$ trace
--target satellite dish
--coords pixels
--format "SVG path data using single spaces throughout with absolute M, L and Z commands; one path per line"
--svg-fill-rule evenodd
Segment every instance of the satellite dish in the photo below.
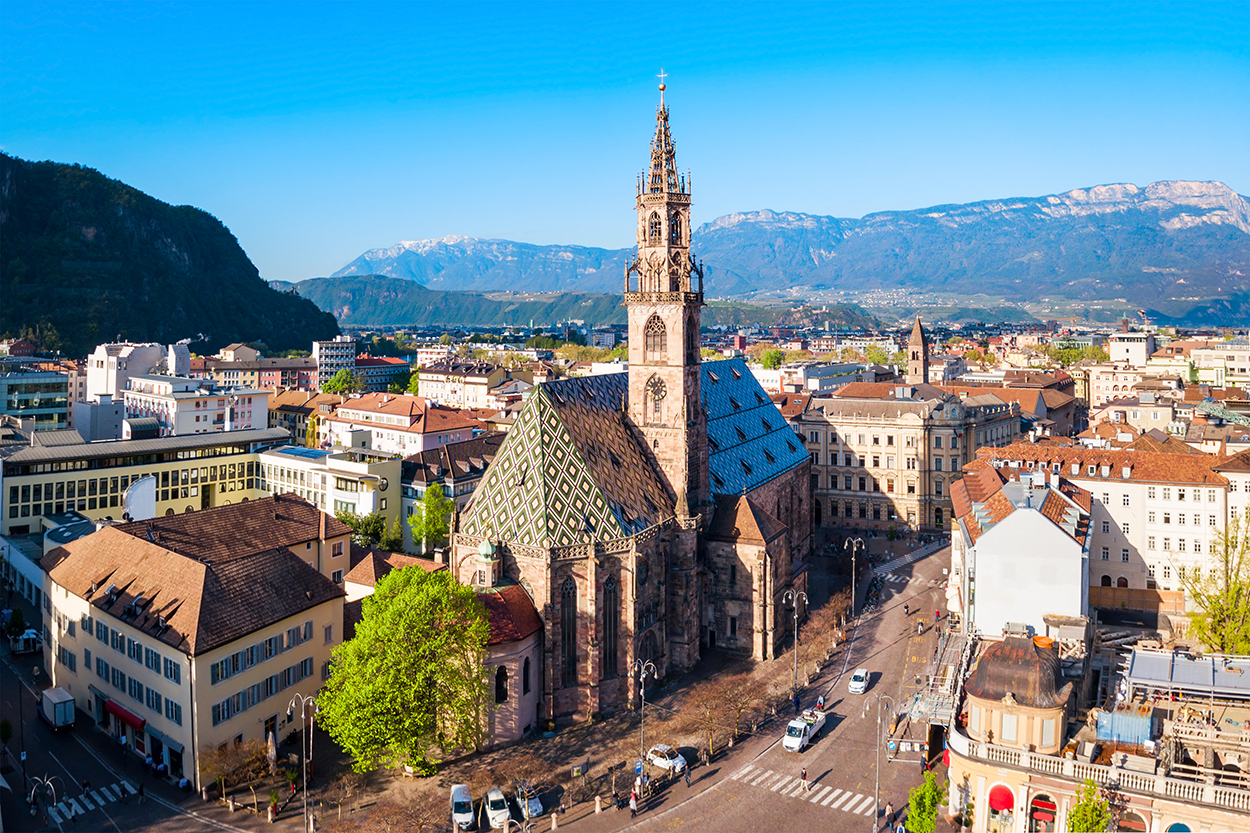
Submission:
M 149 475 L 134 481 L 127 489 L 123 497 L 123 517 L 131 521 L 141 521 L 150 519 L 156 516 L 156 487 L 157 483 L 155 477 Z

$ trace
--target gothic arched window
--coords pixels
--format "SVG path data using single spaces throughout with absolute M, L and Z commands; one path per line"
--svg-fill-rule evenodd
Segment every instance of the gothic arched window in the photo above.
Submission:
M 501 666 L 496 670 L 495 681 L 495 704 L 501 704 L 507 701 L 507 671 L 505 667 Z
M 674 212 L 670 219 L 670 231 L 669 236 L 671 245 L 681 245 L 682 239 L 682 230 L 681 217 L 679 213 Z
M 648 229 L 648 238 L 650 243 L 658 245 L 661 241 L 662 233 L 662 222 L 659 214 L 654 212 L 649 216 Z
M 576 684 L 578 672 L 577 663 L 577 586 L 571 577 L 565 580 L 561 593 L 561 663 L 564 686 L 566 687 Z
M 651 314 L 645 325 L 645 350 L 647 354 L 658 354 L 667 352 L 667 336 L 666 327 L 662 319 L 656 314 Z
M 699 353 L 699 332 L 697 326 L 693 321 L 687 322 L 686 337 L 686 343 L 687 361 L 691 363 L 698 362 L 700 358 Z
M 618 582 L 614 576 L 608 578 L 604 585 L 603 596 L 603 677 L 615 677 L 618 673 L 618 624 L 620 616 L 620 603 Z
M 531 689 L 531 659 L 526 657 L 523 664 L 522 677 L 522 694 L 528 694 Z

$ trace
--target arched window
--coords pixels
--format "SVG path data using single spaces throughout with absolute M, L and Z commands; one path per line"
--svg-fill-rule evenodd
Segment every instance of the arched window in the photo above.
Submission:
M 674 211 L 670 218 L 670 231 L 669 233 L 671 245 L 681 245 L 682 237 L 682 226 L 680 213 Z
M 658 315 L 654 314 L 647 320 L 645 327 L 645 350 L 647 354 L 654 354 L 667 353 L 667 336 L 665 324 Z
M 648 232 L 648 236 L 650 244 L 660 244 L 662 235 L 662 226 L 661 219 L 658 213 L 654 212 L 649 216 Z
M 693 321 L 687 322 L 686 337 L 686 343 L 687 361 L 694 364 L 700 360 L 699 351 L 699 332 L 697 327 Z
M 501 704 L 507 701 L 507 671 L 505 667 L 501 666 L 496 670 L 495 681 L 495 704 Z
M 577 664 L 577 586 L 571 577 L 565 580 L 561 593 L 561 664 L 563 675 L 563 682 L 565 687 L 576 684 L 578 671 Z
M 1112 587 L 1112 578 L 1108 575 L 1102 575 L 1100 582 L 1100 586 L 1105 587 Z
M 531 689 L 531 659 L 526 657 L 523 664 L 522 677 L 522 694 L 528 694 Z
M 603 677 L 614 677 L 618 675 L 618 644 L 619 640 L 618 631 L 618 625 L 620 614 L 619 585 L 616 579 L 613 575 L 604 583 L 603 596 Z
M 1028 827 L 1029 833 L 1053 833 L 1056 829 L 1055 823 L 1057 812 L 1055 801 L 1049 795 L 1041 794 L 1033 798 L 1030 803 Z
M 1116 581 L 1116 588 L 1126 588 L 1129 586 L 1128 581 L 1126 577 L 1118 577 Z

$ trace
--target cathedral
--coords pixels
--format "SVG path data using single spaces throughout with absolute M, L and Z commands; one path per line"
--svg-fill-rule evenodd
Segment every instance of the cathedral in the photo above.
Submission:
M 525 591 L 542 625 L 536 637 L 514 649 L 491 654 L 497 711 L 522 710 L 493 723 L 518 736 L 549 722 L 586 719 L 636 702 L 639 672 L 646 665 L 650 681 L 694 667 L 705 650 L 715 647 L 763 660 L 776 656 L 794 619 L 785 592 L 805 590 L 811 537 L 811 465 L 808 452 L 741 359 L 700 362 L 703 269 L 691 252 L 690 180 L 678 173 L 662 85 L 649 166 L 636 183 L 637 255 L 625 272 L 624 303 L 628 311 L 628 372 L 537 384 L 455 527 L 449 565 L 458 578 L 484 594 Z M 492 621 L 492 632 L 508 633 L 508 623 Z

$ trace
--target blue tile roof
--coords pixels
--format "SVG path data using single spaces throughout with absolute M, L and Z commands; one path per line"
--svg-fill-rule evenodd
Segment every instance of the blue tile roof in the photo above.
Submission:
M 701 385 L 708 426 L 710 487 L 713 494 L 729 495 L 749 492 L 793 468 L 808 459 L 808 453 L 742 359 L 703 362 L 701 366 Z

